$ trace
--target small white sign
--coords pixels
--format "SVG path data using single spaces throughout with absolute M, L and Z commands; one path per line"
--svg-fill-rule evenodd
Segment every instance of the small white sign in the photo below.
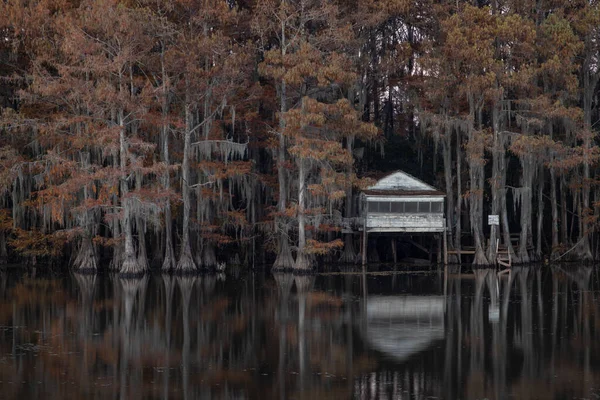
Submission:
M 488 215 L 488 225 L 499 225 L 499 215 Z

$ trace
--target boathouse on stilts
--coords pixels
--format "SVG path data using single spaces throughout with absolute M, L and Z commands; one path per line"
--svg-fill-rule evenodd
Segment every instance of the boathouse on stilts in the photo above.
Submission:
M 363 266 L 367 263 L 367 258 L 369 235 L 384 235 L 391 236 L 393 261 L 397 261 L 396 237 L 400 236 L 403 240 L 409 242 L 425 251 L 429 251 L 412 238 L 416 236 L 434 236 L 437 240 L 437 263 L 443 262 L 447 265 L 447 251 L 446 226 L 444 209 L 445 194 L 434 187 L 402 171 L 398 171 L 388 175 L 381 179 L 374 185 L 363 191 L 360 196 L 362 231 L 361 252 Z

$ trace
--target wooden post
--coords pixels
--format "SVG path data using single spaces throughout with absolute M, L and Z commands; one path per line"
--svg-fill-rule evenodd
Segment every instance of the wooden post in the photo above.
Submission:
M 447 239 L 446 225 L 446 221 L 444 218 L 444 226 L 443 237 L 444 257 L 444 265 L 447 266 L 448 264 L 448 258 Z
M 366 264 L 367 258 L 367 254 L 368 240 L 367 236 L 368 236 L 367 228 L 368 212 L 368 204 L 364 202 L 361 203 L 364 211 L 363 232 L 362 243 L 362 261 L 363 271 L 364 273 L 364 268 Z
M 368 234 L 366 226 L 366 222 L 365 225 L 363 229 L 362 252 L 362 264 L 363 268 L 366 265 L 367 257 L 368 237 L 367 239 Z
M 441 264 L 442 262 L 442 239 L 438 234 L 437 239 L 437 259 L 436 257 L 437 264 Z
M 448 283 L 448 266 L 445 266 L 444 269 L 444 297 L 447 297 Z

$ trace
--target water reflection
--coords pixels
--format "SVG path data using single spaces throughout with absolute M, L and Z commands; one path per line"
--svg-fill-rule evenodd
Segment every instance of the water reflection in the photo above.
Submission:
M 563 399 L 577 397 L 589 398 L 599 394 L 600 374 L 598 271 L 590 267 L 514 268 L 503 275 L 488 269 L 465 274 L 450 270 L 436 274 L 304 276 L 257 274 L 225 279 L 215 276 L 186 277 L 156 276 L 138 280 L 82 275 L 55 278 L 0 272 L 0 398 L 38 398 L 269 399 L 308 398 L 315 399 L 478 398 Z

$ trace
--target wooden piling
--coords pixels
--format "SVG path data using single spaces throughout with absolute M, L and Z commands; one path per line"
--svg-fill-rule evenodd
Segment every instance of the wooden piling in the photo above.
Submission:
M 367 259 L 368 237 L 367 239 L 368 233 L 366 227 L 366 223 L 363 229 L 362 252 L 362 266 L 364 267 L 366 264 Z
M 443 237 L 444 257 L 444 265 L 447 266 L 448 264 L 448 254 L 447 241 L 446 222 L 444 219 L 444 226 Z

